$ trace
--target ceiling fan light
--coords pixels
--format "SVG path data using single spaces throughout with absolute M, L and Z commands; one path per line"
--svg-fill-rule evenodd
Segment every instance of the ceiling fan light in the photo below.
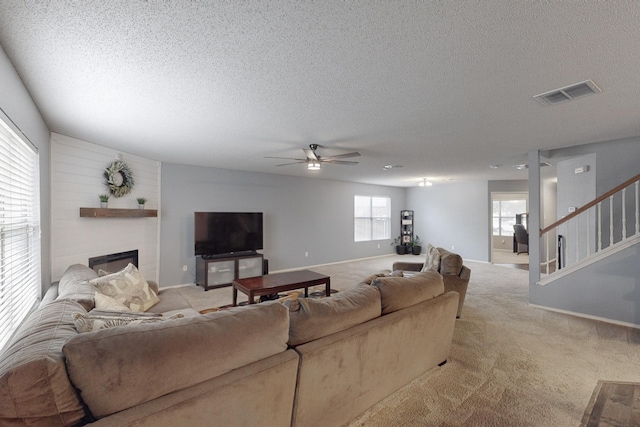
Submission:
M 429 187 L 433 185 L 433 183 L 427 179 L 425 177 L 424 179 L 418 182 L 418 186 L 421 187 Z
M 308 170 L 319 170 L 321 169 L 320 162 L 316 160 L 310 160 L 307 162 L 307 166 Z

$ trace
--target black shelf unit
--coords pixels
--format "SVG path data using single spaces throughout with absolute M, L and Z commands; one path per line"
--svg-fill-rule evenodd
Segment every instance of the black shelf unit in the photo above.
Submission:
M 406 253 L 410 253 L 411 247 L 411 243 L 413 239 L 414 231 L 414 210 L 402 210 L 401 213 L 401 244 L 405 247 Z

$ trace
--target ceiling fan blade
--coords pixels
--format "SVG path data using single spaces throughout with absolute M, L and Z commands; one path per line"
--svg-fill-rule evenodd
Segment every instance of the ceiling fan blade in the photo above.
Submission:
M 331 156 L 323 157 L 323 159 L 339 159 L 355 157 L 359 157 L 361 153 L 357 152 L 350 152 L 352 153 L 348 153 Z
M 322 163 L 340 164 L 343 165 L 357 165 L 358 163 L 359 162 L 347 161 L 337 160 L 321 158 L 320 161 Z
M 291 165 L 296 164 L 306 163 L 306 160 L 302 161 L 299 161 L 288 163 L 276 165 L 276 167 L 283 166 Z
M 303 149 L 307 157 L 307 159 L 318 160 L 318 157 L 314 150 L 310 149 Z
M 291 160 L 295 160 L 299 162 L 303 162 L 307 160 L 305 159 L 300 159 L 284 157 L 279 157 L 265 156 L 264 158 L 278 159 Z

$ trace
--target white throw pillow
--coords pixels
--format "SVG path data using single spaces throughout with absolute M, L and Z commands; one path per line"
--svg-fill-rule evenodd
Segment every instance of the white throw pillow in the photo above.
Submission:
M 119 302 L 115 299 L 105 295 L 100 292 L 95 292 L 94 301 L 95 309 L 112 311 L 116 311 L 131 312 L 131 309 L 125 305 Z
M 141 324 L 159 322 L 159 321 L 176 319 L 185 317 L 182 313 L 175 314 L 167 318 L 159 317 L 138 317 L 133 313 L 125 315 L 113 315 L 115 316 L 85 314 L 77 312 L 72 313 L 75 328 L 79 333 L 88 332 L 120 326 L 136 325 Z
M 439 266 L 441 257 L 439 250 L 435 247 L 428 243 L 427 253 L 426 254 L 426 259 L 421 272 L 432 271 L 438 271 Z
M 116 302 L 125 306 L 131 311 L 144 312 L 159 302 L 159 298 L 149 286 L 147 282 L 134 265 L 130 263 L 121 271 L 91 280 L 90 283 L 97 288 L 97 291 L 115 300 Z

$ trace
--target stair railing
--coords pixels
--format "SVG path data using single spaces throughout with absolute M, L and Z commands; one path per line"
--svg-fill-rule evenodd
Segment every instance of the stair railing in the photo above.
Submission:
M 543 241 L 543 246 L 546 250 L 546 273 L 550 274 L 554 266 L 556 271 L 574 264 L 607 248 L 622 244 L 631 237 L 640 236 L 640 205 L 639 201 L 640 173 L 634 177 L 628 180 L 545 228 L 540 231 L 540 237 Z M 549 243 L 550 236 L 559 236 L 555 248 L 555 260 L 550 257 Z M 634 233 L 627 226 L 627 217 L 631 212 L 635 212 L 635 222 Z M 633 197 L 629 198 L 627 193 L 630 189 L 633 193 Z

